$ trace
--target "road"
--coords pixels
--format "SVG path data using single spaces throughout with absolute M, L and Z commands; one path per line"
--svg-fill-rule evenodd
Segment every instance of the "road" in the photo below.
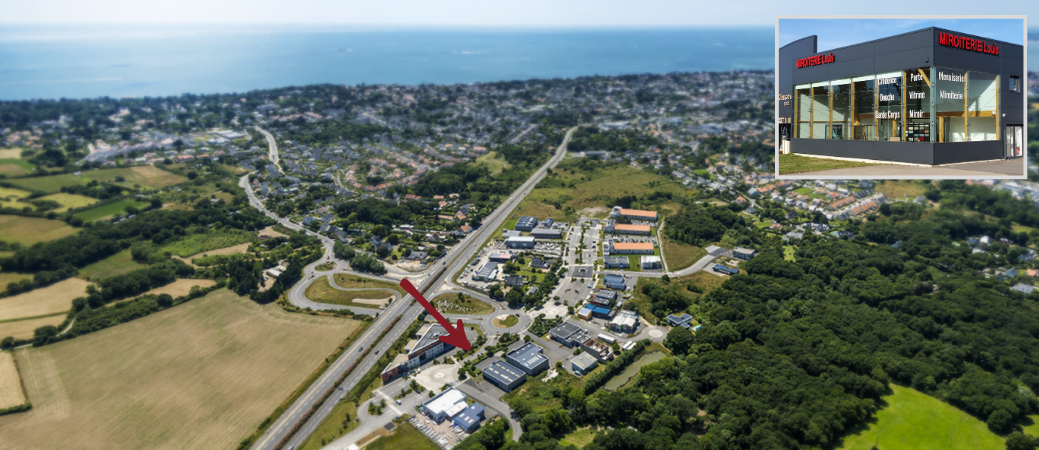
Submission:
M 342 385 L 346 390 L 355 385 L 378 360 L 379 356 L 372 351 L 365 359 L 358 361 L 364 349 L 373 346 L 382 354 L 424 310 L 409 296 L 390 304 L 358 339 L 278 418 L 265 435 L 254 444 L 252 448 L 258 450 L 276 449 L 280 443 L 311 408 L 318 407 L 299 431 L 288 442 L 289 447 L 301 445 L 323 421 L 333 409 L 336 397 L 332 397 L 321 405 L 317 404 L 323 394 L 334 386 L 335 381 L 353 364 L 358 364 Z M 451 278 L 467 264 L 469 255 L 476 253 L 482 243 L 501 227 L 511 212 L 546 174 L 548 169 L 554 167 L 564 157 L 566 147 L 577 127 L 568 130 L 555 155 L 532 175 L 518 190 L 493 212 L 484 219 L 484 224 L 464 240 L 452 248 L 440 264 L 430 268 L 435 274 L 435 278 L 426 279 L 417 286 L 421 292 L 435 292 L 442 284 L 450 282 Z M 321 236 L 325 247 L 325 254 L 321 259 L 305 268 L 303 280 L 290 289 L 290 300 L 297 296 L 302 296 L 306 286 L 316 278 L 314 268 L 325 260 L 332 260 L 332 240 Z M 285 225 L 287 221 L 266 210 L 255 196 L 248 184 L 248 177 L 244 176 L 240 181 L 247 191 L 251 204 Z M 400 320 L 381 342 L 374 342 L 398 315 Z M 290 228 L 299 230 L 299 226 L 290 223 Z M 346 267 L 346 262 L 336 261 L 342 267 Z
M 277 145 L 274 138 L 270 133 L 263 129 L 258 126 L 254 126 L 255 129 L 265 136 L 268 142 L 269 146 L 269 160 L 276 165 L 278 164 L 280 159 L 278 150 Z

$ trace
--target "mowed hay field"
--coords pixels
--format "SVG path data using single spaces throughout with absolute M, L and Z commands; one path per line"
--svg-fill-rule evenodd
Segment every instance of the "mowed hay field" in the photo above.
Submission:
M 149 165 L 124 168 L 108 169 L 101 169 L 82 173 L 83 175 L 99 182 L 113 182 L 117 176 L 122 176 L 128 184 L 141 186 L 158 189 L 185 182 L 187 178 Z
M 222 288 L 204 297 L 137 320 L 52 345 L 15 351 L 33 410 L 0 417 L 0 448 L 37 449 L 77 448 L 134 449 L 234 448 L 240 440 L 249 435 L 338 345 L 361 325 L 350 319 L 286 313 L 274 304 L 262 306 Z
M 139 208 L 148 205 L 148 203 L 127 198 L 111 203 L 81 211 L 73 215 L 85 221 L 94 221 L 106 218 L 111 217 L 117 214 L 124 214 L 127 207 L 133 206 Z
M 33 177 L 7 180 L 11 184 L 31 190 L 36 190 L 49 193 L 55 193 L 60 191 L 62 187 L 81 185 L 86 185 L 91 179 L 84 177 L 77 177 L 72 174 L 62 174 L 39 177 Z
M 34 317 L 70 311 L 73 298 L 86 296 L 85 289 L 91 283 L 78 278 L 70 278 L 51 285 L 9 297 L 0 299 L 0 320 L 5 320 Z M 4 324 L 0 324 L 1 331 Z
M 163 294 L 168 294 L 175 298 L 189 294 L 192 287 L 197 286 L 205 288 L 215 285 L 217 281 L 205 279 L 179 279 L 171 283 L 161 287 L 150 290 L 141 295 L 147 295 L 152 294 L 156 295 Z
M 132 259 L 131 249 L 127 248 L 111 256 L 86 266 L 80 270 L 78 275 L 80 278 L 97 280 L 126 273 L 137 269 L 146 267 L 146 265 L 137 262 Z
M 66 314 L 58 314 L 56 315 L 34 319 L 10 321 L 8 322 L 0 322 L 0 339 L 11 336 L 17 339 L 29 339 L 33 338 L 35 329 L 48 325 L 59 326 L 66 318 Z
M 0 215 L 0 240 L 11 243 L 17 242 L 28 247 L 37 242 L 45 242 L 54 240 L 74 234 L 78 230 L 61 221 L 30 217 L 4 215 Z
M 25 403 L 25 398 L 15 362 L 11 352 L 0 352 L 0 409 L 21 405 Z
M 191 264 L 193 259 L 205 256 L 212 256 L 236 254 L 241 253 L 245 253 L 252 244 L 250 243 L 245 243 L 219 249 L 202 252 L 186 257 L 181 257 L 176 255 L 172 255 L 173 258 L 178 259 L 186 263 Z
M 61 213 L 71 209 L 85 207 L 98 202 L 100 200 L 89 197 L 72 194 L 62 193 L 58 193 L 39 198 L 42 200 L 52 200 L 62 205 L 61 207 L 53 210 L 56 213 Z

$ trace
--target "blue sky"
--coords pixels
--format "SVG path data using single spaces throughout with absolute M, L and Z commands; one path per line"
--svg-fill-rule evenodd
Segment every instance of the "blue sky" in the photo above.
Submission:
M 384 1 L 362 0 L 0 0 L 0 24 L 186 24 L 322 24 L 452 26 L 481 27 L 604 27 L 773 26 L 776 16 L 797 13 L 823 13 L 831 15 L 862 14 L 870 9 L 866 3 L 805 0 L 790 2 L 769 0 L 704 1 L 700 0 L 401 0 Z M 942 0 L 922 2 L 900 2 L 890 5 L 897 14 L 963 14 L 988 12 L 987 4 L 998 5 L 992 12 L 1039 16 L 1039 0 L 1007 0 L 992 2 L 973 0 Z
M 1023 45 L 1023 21 L 1019 19 L 780 19 L 778 27 L 778 47 L 811 35 L 818 35 L 818 50 L 822 51 L 846 46 L 934 26 L 951 30 L 1021 45 Z

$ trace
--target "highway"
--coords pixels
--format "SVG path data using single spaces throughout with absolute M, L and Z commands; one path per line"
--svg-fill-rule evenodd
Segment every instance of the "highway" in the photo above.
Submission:
M 321 397 L 352 364 L 359 364 L 341 386 L 345 389 L 352 388 L 390 346 L 424 310 L 409 295 L 400 300 L 392 302 L 356 341 L 278 418 L 265 435 L 251 447 L 257 450 L 270 450 L 279 448 L 279 444 L 314 406 L 318 407 L 299 431 L 288 442 L 287 447 L 300 446 L 330 413 L 338 397 L 333 395 L 323 405 L 316 405 Z M 482 226 L 452 248 L 439 264 L 426 270 L 433 273 L 432 277 L 418 283 L 410 276 L 421 292 L 435 292 L 443 283 L 450 283 L 451 278 L 467 264 L 469 256 L 478 252 L 480 247 L 505 221 L 522 200 L 546 174 L 548 169 L 553 167 L 563 158 L 568 143 L 577 127 L 568 130 L 555 155 L 532 175 L 518 190 L 493 212 L 485 218 Z M 322 236 L 326 252 L 321 259 L 304 268 L 304 279 L 290 289 L 289 296 L 290 300 L 303 296 L 306 286 L 316 278 L 315 267 L 326 260 L 334 260 L 332 252 L 332 240 Z M 246 189 L 251 204 L 283 224 L 297 230 L 301 228 L 267 211 L 255 196 L 248 184 L 248 176 L 243 176 L 239 183 Z M 381 342 L 374 342 L 398 315 L 400 320 Z M 358 362 L 365 349 L 373 346 L 380 354 L 372 352 L 364 359 Z M 398 282 L 387 277 L 374 277 L 369 274 L 358 275 Z M 346 267 L 346 261 L 336 261 L 342 267 Z

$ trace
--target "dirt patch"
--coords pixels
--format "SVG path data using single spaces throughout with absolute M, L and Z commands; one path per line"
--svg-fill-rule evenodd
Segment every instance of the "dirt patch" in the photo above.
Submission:
M 61 314 L 35 319 L 31 319 L 0 323 L 0 338 L 12 336 L 18 339 L 32 339 L 35 329 L 48 325 L 59 326 L 65 319 L 67 315 Z
M 21 158 L 21 154 L 22 150 L 21 148 L 13 148 L 9 149 L 0 149 L 0 159 L 16 159 Z
M 175 298 L 189 294 L 192 287 L 197 286 L 204 288 L 212 286 L 216 284 L 215 280 L 199 279 L 178 279 L 172 283 L 158 288 L 147 291 L 144 295 L 155 294 L 153 295 L 168 294 Z
M 85 290 L 90 283 L 84 280 L 76 278 L 70 278 L 46 287 L 10 297 L 0 299 L 0 320 L 5 320 L 40 316 L 70 311 L 71 303 L 74 298 L 86 295 Z
M 26 403 L 20 379 L 12 352 L 0 352 L 0 409 L 21 405 Z
M 282 237 L 287 237 L 286 235 L 277 231 L 273 229 L 273 226 L 271 226 L 259 231 L 258 236 L 261 237 L 271 238 Z
M 589 217 L 599 217 L 606 214 L 611 210 L 608 208 L 599 206 L 597 207 L 590 207 L 584 208 L 578 211 L 578 216 Z

